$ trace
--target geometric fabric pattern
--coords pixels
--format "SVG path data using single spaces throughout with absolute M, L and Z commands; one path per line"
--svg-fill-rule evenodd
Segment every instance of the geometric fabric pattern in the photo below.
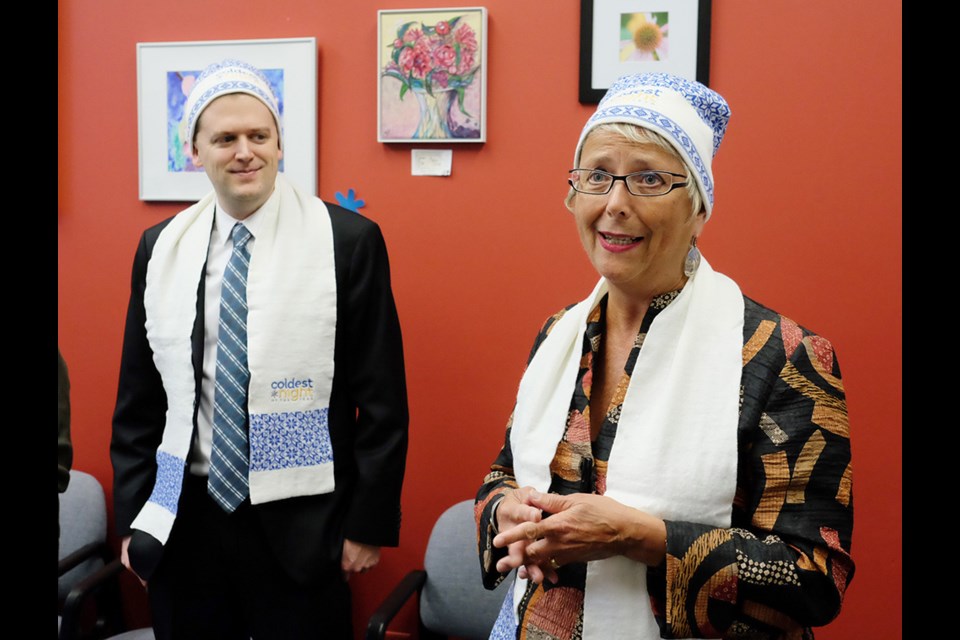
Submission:
M 158 450 L 156 455 L 157 467 L 157 477 L 149 501 L 164 508 L 172 514 L 176 515 L 182 484 L 185 461 L 169 453 Z
M 245 226 L 238 222 L 232 230 L 233 250 L 223 275 L 219 321 L 215 381 L 212 450 L 207 493 L 228 513 L 233 512 L 249 494 L 249 455 L 247 399 L 250 375 L 247 354 L 247 301 L 246 294 L 249 252 L 246 246 L 252 236 Z
M 254 472 L 310 467 L 333 463 L 333 453 L 328 424 L 328 408 L 314 410 L 253 415 L 250 421 L 249 435 L 251 446 L 250 469 Z

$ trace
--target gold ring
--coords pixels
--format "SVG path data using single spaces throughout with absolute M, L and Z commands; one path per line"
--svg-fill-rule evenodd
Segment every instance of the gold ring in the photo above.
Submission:
M 555 570 L 559 570 L 560 566 L 555 559 L 551 557 L 549 561 L 550 566 Z

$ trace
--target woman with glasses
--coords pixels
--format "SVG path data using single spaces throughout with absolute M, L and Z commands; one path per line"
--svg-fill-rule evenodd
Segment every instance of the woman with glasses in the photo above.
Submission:
M 566 202 L 599 281 L 589 296 L 548 318 L 536 338 L 502 448 L 478 492 L 476 504 L 480 558 L 485 586 L 492 589 L 516 569 L 515 583 L 494 628 L 492 638 L 806 638 L 836 616 L 855 568 L 850 554 L 853 515 L 848 420 L 839 368 L 830 342 L 744 295 L 734 281 L 715 270 L 696 248 L 715 201 L 712 162 L 731 113 L 724 98 L 701 84 L 663 73 L 624 76 L 613 85 L 586 124 L 577 143 Z

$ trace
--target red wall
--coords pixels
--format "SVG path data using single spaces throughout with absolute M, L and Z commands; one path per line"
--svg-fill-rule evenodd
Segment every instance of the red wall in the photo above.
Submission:
M 454 146 L 452 177 L 410 177 L 410 146 L 376 143 L 376 64 L 377 10 L 451 6 L 436 2 L 278 0 L 236 6 L 215 0 L 169 0 L 163 3 L 59 0 L 58 340 L 71 372 L 75 465 L 112 484 L 108 447 L 131 262 L 141 230 L 176 212 L 182 205 L 138 201 L 136 43 L 315 36 L 319 47 L 319 193 L 328 200 L 352 187 L 367 205 L 362 211 L 382 226 L 390 249 L 396 296 L 404 332 L 411 410 L 411 443 L 403 497 L 404 523 L 399 549 L 386 550 L 380 568 L 355 580 L 356 620 L 361 624 L 391 583 L 420 562 L 432 520 L 454 501 L 471 497 L 497 451 L 532 337 L 546 315 L 586 294 L 595 280 L 564 206 L 565 176 L 580 129 L 592 109 L 577 102 L 579 1 L 536 3 L 489 0 L 488 143 Z M 713 3 L 710 84 L 728 99 L 734 114 L 715 163 L 716 209 L 700 244 L 713 266 L 736 279 L 746 293 L 833 340 L 844 373 L 853 439 L 856 518 L 853 551 L 858 567 L 843 612 L 818 638 L 901 637 L 901 265 L 901 2 L 889 0 L 861 3 L 726 0 Z

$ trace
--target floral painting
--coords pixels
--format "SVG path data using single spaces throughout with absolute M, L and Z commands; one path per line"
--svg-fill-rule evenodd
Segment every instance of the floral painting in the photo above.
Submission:
M 167 118 L 167 171 L 175 173 L 182 172 L 198 172 L 203 170 L 193 164 L 189 142 L 184 140 L 186 124 L 183 120 L 183 111 L 186 99 L 195 83 L 201 70 L 177 70 L 166 72 Z M 284 110 L 283 69 L 261 69 L 278 99 L 278 107 L 282 123 Z M 279 170 L 283 172 L 283 161 L 281 157 Z
M 485 112 L 486 10 L 482 8 L 379 11 L 379 93 L 378 140 L 383 142 L 485 142 Z

